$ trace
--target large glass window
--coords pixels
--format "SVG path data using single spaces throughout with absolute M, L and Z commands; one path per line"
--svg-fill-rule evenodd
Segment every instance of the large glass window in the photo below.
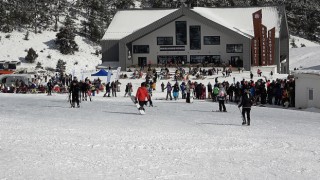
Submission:
M 149 53 L 149 45 L 134 45 L 133 48 L 133 53 Z
M 190 64 L 206 63 L 210 63 L 219 64 L 220 62 L 220 55 L 191 55 L 190 58 Z
M 243 45 L 241 44 L 227 44 L 226 47 L 226 52 L 229 53 L 242 53 L 243 51 Z
M 201 49 L 201 27 L 199 26 L 190 26 L 189 39 L 190 37 L 190 49 L 192 50 L 196 50 Z
M 158 59 L 158 64 L 182 64 L 182 62 L 187 63 L 187 56 L 185 55 L 179 55 L 181 56 L 175 55 L 160 55 L 156 58 Z
M 204 45 L 220 45 L 220 36 L 204 36 Z
M 8 69 L 16 69 L 16 64 L 10 64 L 9 62 Z
M 187 43 L 187 26 L 186 21 L 177 21 L 175 22 L 176 24 L 176 45 L 186 45 Z
M 173 45 L 173 37 L 157 37 L 157 45 Z

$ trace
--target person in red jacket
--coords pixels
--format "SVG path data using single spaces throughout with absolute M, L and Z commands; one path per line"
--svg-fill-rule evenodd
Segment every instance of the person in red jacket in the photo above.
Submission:
M 146 83 L 144 82 L 142 82 L 141 85 L 142 86 L 138 88 L 136 95 L 136 99 L 139 103 L 140 107 L 139 110 L 145 110 L 144 107 L 144 105 L 148 102 L 149 96 L 148 91 L 146 87 Z

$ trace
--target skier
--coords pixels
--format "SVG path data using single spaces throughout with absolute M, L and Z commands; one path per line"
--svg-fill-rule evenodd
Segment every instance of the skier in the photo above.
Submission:
M 250 93 L 250 89 L 245 89 L 245 92 L 242 97 L 241 102 L 238 106 L 240 108 L 242 105 L 242 116 L 243 120 L 242 125 L 248 124 L 246 125 L 250 126 L 250 115 L 251 107 L 253 103 L 254 102 L 253 97 Z M 246 122 L 245 114 L 247 114 L 247 120 Z
M 46 95 L 52 95 L 51 92 L 53 87 L 51 79 L 50 79 L 48 83 L 47 84 L 48 94 Z
M 72 98 L 72 102 L 71 107 L 75 108 L 73 107 L 75 107 L 75 103 L 77 103 L 77 107 L 79 108 L 80 107 L 79 102 L 79 95 L 80 89 L 79 84 L 76 77 L 73 78 L 75 79 L 71 82 L 70 89 L 69 93 L 70 93 Z
M 141 83 L 141 87 L 138 88 L 136 95 L 136 100 L 139 104 L 140 105 L 139 110 L 141 110 L 145 111 L 144 106 L 148 101 L 149 96 L 148 91 L 146 88 L 146 84 L 147 83 L 143 82 Z
M 221 113 L 223 108 L 223 112 L 227 112 L 226 109 L 225 103 L 226 97 L 226 92 L 222 84 L 220 84 L 219 87 L 219 91 L 218 95 L 217 99 L 218 98 L 219 106 L 219 110 Z

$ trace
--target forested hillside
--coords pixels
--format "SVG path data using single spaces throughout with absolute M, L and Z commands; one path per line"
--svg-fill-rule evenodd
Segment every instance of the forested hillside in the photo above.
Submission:
M 320 42 L 320 0 L 230 0 L 137 0 L 50 0 L 0 0 L 0 31 L 9 33 L 14 30 L 25 29 L 38 33 L 45 30 L 52 30 L 58 32 L 61 27 L 65 27 L 64 21 L 67 16 L 74 22 L 74 33 L 86 37 L 95 42 L 99 42 L 112 19 L 113 16 L 118 9 L 122 9 L 133 8 L 138 1 L 141 8 L 174 8 L 179 7 L 183 4 L 190 7 L 219 7 L 242 6 L 255 6 L 278 5 L 284 5 L 286 8 L 290 34 L 305 38 L 312 41 Z

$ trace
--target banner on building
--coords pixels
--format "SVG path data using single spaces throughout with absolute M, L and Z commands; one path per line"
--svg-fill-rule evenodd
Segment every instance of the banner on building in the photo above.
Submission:
M 261 30 L 262 18 L 262 10 L 260 10 L 252 14 L 253 15 L 253 19 L 254 35 L 256 37 L 260 37 Z
M 273 28 L 269 30 L 268 33 L 268 52 L 267 57 L 268 65 L 274 65 L 275 60 L 274 59 L 275 51 L 274 53 L 275 49 L 275 28 Z
M 252 41 L 252 51 L 251 49 L 252 55 L 252 64 L 253 66 L 257 66 L 259 65 L 260 57 L 259 48 L 260 44 L 259 43 L 259 39 L 257 38 L 253 38 Z
M 261 24 L 261 29 L 260 46 L 261 61 L 261 65 L 264 66 L 268 65 L 267 64 L 267 53 L 268 49 L 267 45 L 268 41 L 267 32 L 267 27 Z

